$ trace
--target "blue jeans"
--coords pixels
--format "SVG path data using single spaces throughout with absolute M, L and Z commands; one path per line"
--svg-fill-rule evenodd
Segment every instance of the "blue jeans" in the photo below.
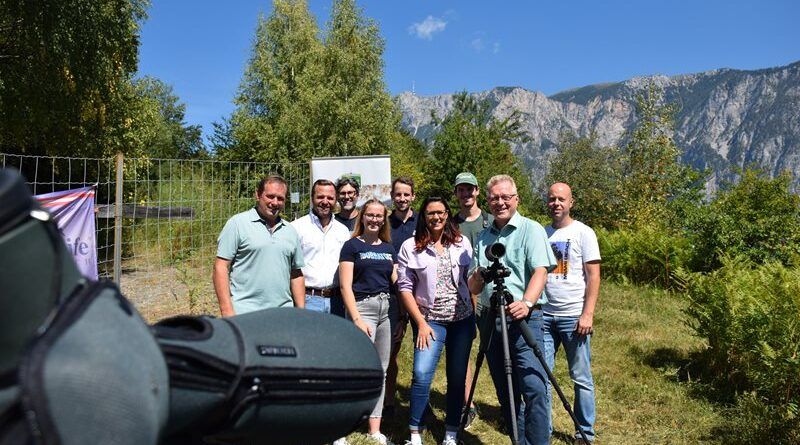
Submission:
M 555 362 L 555 355 L 561 344 L 565 349 L 571 379 L 574 385 L 575 398 L 573 408 L 580 427 L 589 440 L 594 440 L 595 404 L 594 386 L 591 370 L 590 336 L 578 335 L 575 331 L 579 317 L 575 316 L 556 316 L 545 314 L 543 318 L 544 326 L 545 355 L 548 366 L 553 370 Z M 552 394 L 548 391 L 548 396 L 552 399 Z M 576 437 L 580 437 L 576 431 Z
M 510 355 L 513 363 L 512 377 L 515 411 L 517 415 L 519 445 L 549 445 L 549 405 L 547 395 L 547 376 L 539 361 L 525 341 L 518 327 L 510 323 L 508 328 Z M 511 422 L 507 383 L 504 364 L 504 354 L 500 329 L 500 317 L 489 321 L 487 328 L 484 321 L 490 311 L 485 310 L 480 314 L 481 338 L 489 334 L 486 330 L 493 329 L 493 337 L 486 352 L 486 358 L 505 422 L 507 432 L 511 433 Z M 528 318 L 520 321 L 529 327 L 540 349 L 544 351 L 543 341 L 542 310 L 533 310 Z
M 306 294 L 305 299 L 305 308 L 309 310 L 325 313 L 331 313 L 331 299 L 319 296 L 312 295 Z
M 414 349 L 413 373 L 411 387 L 409 428 L 413 430 L 420 429 L 421 421 L 429 400 L 430 389 L 443 347 L 446 351 L 447 401 L 445 425 L 448 430 L 457 430 L 459 423 L 464 401 L 466 371 L 475 330 L 475 317 L 472 315 L 462 320 L 453 322 L 443 322 L 429 321 L 428 324 L 434 332 L 435 341 L 429 341 L 429 348 L 422 350 Z M 418 333 L 418 327 L 412 323 L 412 327 L 415 346 Z

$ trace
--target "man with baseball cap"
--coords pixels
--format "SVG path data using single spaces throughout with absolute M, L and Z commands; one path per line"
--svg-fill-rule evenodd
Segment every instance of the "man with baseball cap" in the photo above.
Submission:
M 472 246 L 480 233 L 493 222 L 493 217 L 489 213 L 482 210 L 477 203 L 480 190 L 476 176 L 469 172 L 462 172 L 457 175 L 454 182 L 454 193 L 459 202 L 459 210 L 454 219 L 464 237 L 468 239 Z M 466 380 L 465 402 L 467 400 L 473 379 L 473 372 L 471 364 L 468 364 Z M 472 402 L 468 414 L 466 428 L 470 426 L 478 414 L 476 405 Z M 477 296 L 472 295 L 473 305 L 475 305 Z
M 478 197 L 480 193 L 480 189 L 475 175 L 469 172 L 462 172 L 456 176 L 454 186 L 454 193 L 459 202 L 459 210 L 454 219 L 459 226 L 462 235 L 466 236 L 473 245 L 479 233 L 485 228 L 490 226 L 493 221 L 492 215 L 479 208 L 478 201 Z

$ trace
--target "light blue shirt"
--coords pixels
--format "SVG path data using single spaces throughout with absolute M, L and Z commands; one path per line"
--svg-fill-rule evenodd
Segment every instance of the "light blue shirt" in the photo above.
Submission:
M 545 267 L 549 273 L 556 265 L 556 260 L 548 242 L 547 234 L 540 224 L 515 212 L 509 221 L 502 229 L 497 229 L 495 222 L 485 229 L 478 235 L 473 252 L 473 266 L 478 267 L 489 267 L 492 263 L 486 258 L 485 251 L 486 247 L 498 241 L 506 247 L 506 254 L 500 259 L 500 263 L 511 271 L 511 275 L 504 280 L 506 287 L 516 302 L 521 300 L 535 269 L 539 267 Z M 490 307 L 490 297 L 494 289 L 493 282 L 487 282 L 479 297 L 478 306 L 483 307 Z M 544 290 L 537 303 L 545 304 L 547 300 Z
M 218 238 L 217 257 L 231 261 L 230 280 L 231 297 L 234 311 L 238 314 L 275 307 L 292 306 L 293 302 L 290 285 L 291 273 L 292 269 L 301 269 L 304 265 L 304 259 L 298 235 L 295 229 L 283 220 L 279 218 L 271 233 L 266 223 L 259 215 L 254 207 L 247 211 L 235 215 L 228 220 Z

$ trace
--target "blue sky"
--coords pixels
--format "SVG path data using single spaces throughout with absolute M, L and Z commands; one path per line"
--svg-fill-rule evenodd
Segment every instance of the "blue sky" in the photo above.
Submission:
M 498 1 L 370 0 L 358 2 L 366 14 L 377 22 L 385 41 L 385 78 L 390 94 L 413 90 L 420 95 L 446 94 L 462 90 L 480 91 L 499 86 L 519 86 L 550 95 L 566 89 L 604 82 L 619 81 L 638 75 L 691 73 L 719 68 L 754 69 L 784 65 L 800 60 L 800 1 L 792 0 L 648 0 Z M 232 102 L 248 59 L 259 14 L 269 15 L 271 4 L 270 0 L 153 0 L 141 36 L 139 75 L 152 75 L 170 84 L 187 107 L 186 122 L 201 125 L 208 136 L 212 123 L 229 115 L 233 109 Z M 310 9 L 323 29 L 331 8 L 331 0 L 309 0 Z

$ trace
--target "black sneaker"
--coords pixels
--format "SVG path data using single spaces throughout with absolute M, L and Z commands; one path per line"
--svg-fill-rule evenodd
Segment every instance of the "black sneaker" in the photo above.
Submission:
M 478 417 L 478 413 L 477 408 L 476 406 L 473 406 L 469 408 L 465 425 L 464 429 L 469 429 L 474 420 Z

